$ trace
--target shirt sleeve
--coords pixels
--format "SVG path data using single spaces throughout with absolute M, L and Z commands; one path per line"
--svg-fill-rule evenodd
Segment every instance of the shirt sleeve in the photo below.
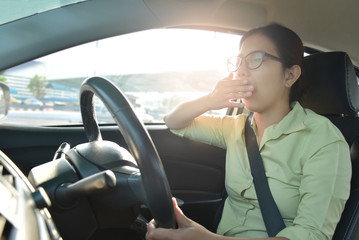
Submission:
M 204 115 L 196 118 L 193 121 L 190 125 L 182 129 L 176 130 L 170 130 L 176 135 L 198 141 L 215 146 L 226 149 L 226 140 L 225 138 L 228 134 L 232 128 L 233 124 L 233 118 L 226 116 L 208 116 Z
M 331 239 L 334 233 L 336 226 L 339 221 L 347 199 L 348 199 L 350 191 L 351 167 L 349 148 L 345 141 L 337 141 L 326 145 L 321 148 L 304 163 L 302 179 L 299 190 L 300 196 L 300 203 L 298 207 L 297 215 L 294 220 L 292 226 L 287 227 L 276 235 L 290 239 L 299 239 L 318 240 Z

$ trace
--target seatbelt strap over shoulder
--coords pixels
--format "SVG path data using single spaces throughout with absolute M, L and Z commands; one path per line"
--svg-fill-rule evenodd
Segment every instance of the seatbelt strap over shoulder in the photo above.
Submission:
M 253 117 L 253 112 L 251 112 L 248 117 L 245 126 L 245 140 L 251 171 L 253 177 L 253 181 L 258 200 L 262 215 L 267 231 L 269 237 L 273 237 L 285 227 L 285 225 L 280 213 L 271 193 L 268 183 L 264 168 L 263 161 L 260 154 L 257 141 L 256 136 L 251 126 L 251 122 Z

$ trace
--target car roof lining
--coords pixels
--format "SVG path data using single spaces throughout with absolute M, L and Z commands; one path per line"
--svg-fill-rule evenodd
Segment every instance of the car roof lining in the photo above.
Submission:
M 315 1 L 308 0 L 298 1 L 258 0 L 249 1 L 245 0 L 126 0 L 106 0 L 109 4 L 103 4 L 103 0 L 91 0 L 37 14 L 18 21 L 11 22 L 0 27 L 0 56 L 7 61 L 0 61 L 0 71 L 8 68 L 60 50 L 95 40 L 136 31 L 155 28 L 185 27 L 221 30 L 225 32 L 237 32 L 245 31 L 253 27 L 266 24 L 270 22 L 279 22 L 295 30 L 302 38 L 306 46 L 323 51 L 335 51 L 339 50 L 347 52 L 355 65 L 359 66 L 359 56 L 357 44 L 359 40 L 359 33 L 352 28 L 349 24 L 355 25 L 359 20 L 354 8 L 359 4 L 354 0 L 348 0 L 345 5 L 339 1 L 328 7 L 319 7 L 327 0 Z M 308 9 L 319 8 L 318 12 L 307 14 Z M 337 22 L 332 16 L 342 17 Z M 350 36 L 343 37 L 347 32 L 351 32 Z M 75 39 L 71 38 L 74 34 L 79 36 Z M 341 15 L 346 10 L 348 14 Z M 331 32 L 338 33 L 333 36 Z M 329 28 L 319 27 L 323 25 Z
M 0 69 L 5 69 L 63 49 L 100 39 L 122 34 L 133 31 L 138 31 L 149 28 L 158 27 L 158 22 L 143 4 L 139 4 L 139 1 L 126 1 L 129 9 L 136 9 L 136 14 L 141 14 L 141 19 L 125 8 L 121 8 L 120 2 L 115 0 L 109 0 L 115 3 L 109 8 L 105 8 L 101 6 L 101 1 L 92 1 L 84 2 L 52 10 L 3 25 L 0 29 L 0 56 L 6 56 L 7 61 L 0 62 Z M 128 21 L 131 21 L 131 28 L 126 27 Z M 78 35 L 78 37 L 72 38 L 73 35 Z M 93 9 L 98 9 L 95 13 Z

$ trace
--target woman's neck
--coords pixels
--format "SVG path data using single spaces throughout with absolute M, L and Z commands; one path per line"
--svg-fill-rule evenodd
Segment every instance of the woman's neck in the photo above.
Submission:
M 289 104 L 287 102 L 286 104 L 282 104 L 281 106 L 274 107 L 268 110 L 261 112 L 255 112 L 254 114 L 254 118 L 256 125 L 257 129 L 258 141 L 259 145 L 261 141 L 264 133 L 265 129 L 270 126 L 278 123 L 289 113 L 291 109 Z

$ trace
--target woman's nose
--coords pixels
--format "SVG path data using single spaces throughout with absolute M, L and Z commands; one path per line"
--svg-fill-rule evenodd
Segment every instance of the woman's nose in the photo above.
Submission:
M 248 68 L 247 68 L 245 63 L 244 62 L 241 64 L 240 65 L 235 73 L 235 77 L 239 78 L 241 77 L 248 76 L 249 72 Z

